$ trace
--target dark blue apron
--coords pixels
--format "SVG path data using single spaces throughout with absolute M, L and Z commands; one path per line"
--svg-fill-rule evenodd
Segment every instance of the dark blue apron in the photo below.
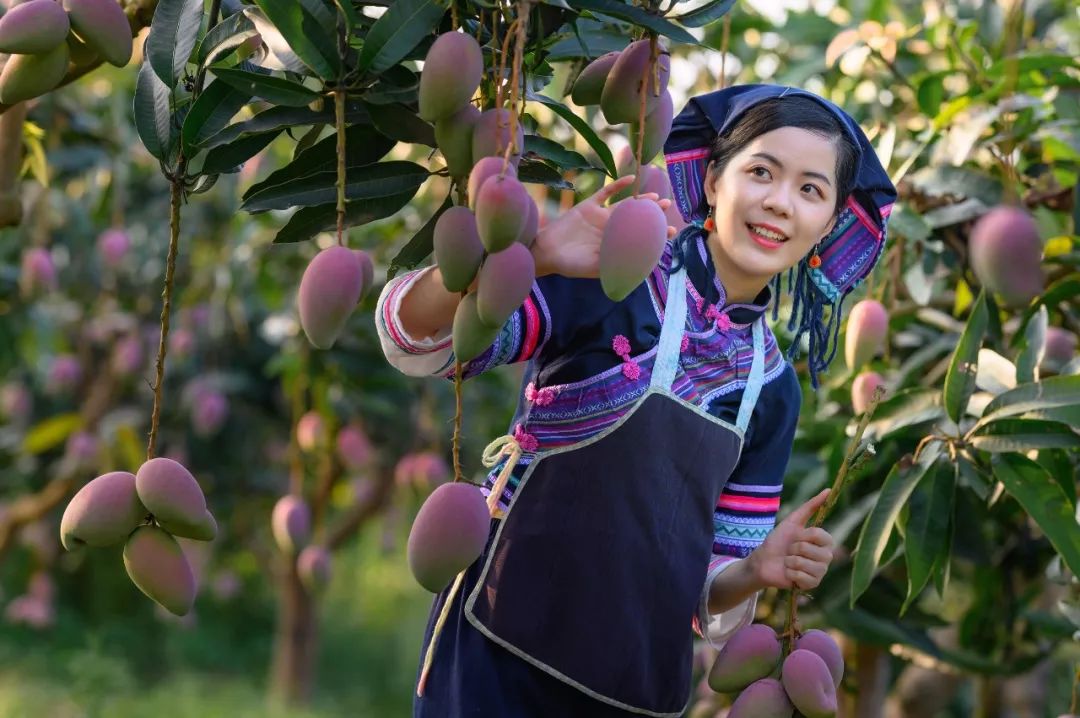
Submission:
M 761 388 L 763 373 L 763 318 L 753 325 L 754 357 L 735 426 L 678 397 L 670 390 L 677 371 L 686 312 L 685 267 L 670 276 L 667 306 L 649 389 L 615 425 L 576 445 L 540 452 L 527 469 L 498 528 L 465 606 L 466 619 L 481 633 L 516 656 L 596 700 L 625 711 L 650 716 L 679 717 L 690 703 L 693 638 L 690 626 L 704 587 L 713 541 L 713 516 L 717 500 L 740 456 L 743 436 Z

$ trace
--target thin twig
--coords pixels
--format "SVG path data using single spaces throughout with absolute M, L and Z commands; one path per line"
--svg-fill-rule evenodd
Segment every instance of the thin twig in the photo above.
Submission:
M 455 374 L 454 378 L 455 386 L 455 391 L 456 409 L 454 421 L 454 429 L 452 441 L 452 453 L 454 469 L 454 482 L 463 481 L 463 475 L 460 458 L 460 441 L 463 405 L 462 404 L 462 373 L 464 366 L 462 361 L 458 358 L 455 363 Z

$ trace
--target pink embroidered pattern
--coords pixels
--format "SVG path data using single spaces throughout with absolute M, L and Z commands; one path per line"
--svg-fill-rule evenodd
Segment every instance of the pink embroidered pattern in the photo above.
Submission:
M 536 397 L 537 391 L 533 382 L 529 382 L 525 389 L 525 397 L 527 401 L 531 402 L 535 401 Z
M 628 360 L 623 363 L 622 368 L 622 372 L 627 379 L 634 380 L 640 379 L 641 372 L 640 367 L 635 361 Z
M 514 429 L 513 436 L 523 450 L 529 452 L 533 452 L 537 450 L 538 446 L 538 441 L 535 436 L 524 431 L 521 424 L 517 424 Z
M 623 335 L 619 334 L 614 337 L 612 343 L 612 347 L 616 354 L 625 359 L 630 351 L 630 344 L 627 338 Z
M 640 378 L 641 373 L 640 366 L 630 358 L 630 344 L 627 338 L 623 335 L 619 334 L 614 337 L 612 343 L 613 350 L 623 359 L 622 372 L 625 377 L 631 380 L 636 380 Z
M 689 335 L 684 334 L 681 341 L 680 348 L 680 352 L 684 353 L 688 350 L 689 346 Z
M 721 332 L 725 332 L 731 329 L 732 325 L 732 322 L 728 314 L 720 314 L 717 319 L 716 322 L 718 328 Z
M 546 387 L 537 391 L 535 402 L 538 406 L 546 406 L 551 404 L 555 399 L 558 393 L 558 388 L 554 387 Z

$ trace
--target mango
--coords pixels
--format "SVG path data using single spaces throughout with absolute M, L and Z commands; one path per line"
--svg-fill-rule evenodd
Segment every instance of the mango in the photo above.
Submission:
M 475 277 L 483 258 L 484 248 L 479 236 L 474 214 L 468 207 L 456 206 L 448 209 L 441 214 L 435 225 L 433 237 L 434 256 L 445 288 L 451 292 L 461 292 L 467 289 Z
M 311 545 L 304 548 L 300 553 L 297 559 L 297 572 L 302 584 L 312 593 L 316 594 L 321 592 L 329 583 L 332 572 L 331 556 L 327 550 L 321 546 Z
M 837 703 L 836 687 L 833 676 L 825 662 L 818 654 L 806 649 L 796 649 L 790 653 L 783 663 L 781 679 L 790 700 L 797 710 L 807 718 L 835 718 Z
M 33 408 L 33 394 L 23 385 L 12 382 L 8 382 L 0 386 L 0 415 L 13 423 L 21 423 L 29 418 Z
M 580 106 L 599 105 L 605 81 L 621 52 L 613 51 L 600 56 L 588 64 L 577 77 L 571 91 L 571 101 Z
M 671 129 L 674 115 L 673 101 L 669 92 L 663 92 L 657 105 L 645 119 L 641 155 L 642 163 L 648 163 L 662 150 Z M 635 121 L 630 124 L 629 138 L 631 150 L 637 152 L 639 130 L 638 123 Z
M 202 437 L 208 437 L 218 433 L 228 416 L 229 406 L 228 398 L 220 392 L 214 389 L 207 388 L 198 392 L 193 399 L 191 418 L 194 433 Z
M 194 477 L 184 466 L 175 460 L 163 457 L 156 457 L 144 463 L 136 473 L 136 488 L 140 500 L 162 528 L 173 535 L 204 541 L 213 540 L 217 533 L 216 521 L 208 509 L 203 491 Z
M 407 454 L 399 460 L 395 467 L 394 473 L 396 485 L 403 487 L 412 487 L 425 492 L 436 486 L 446 482 L 450 477 L 450 470 L 445 460 L 439 455 L 431 451 Z
M 289 555 L 293 555 L 306 545 L 310 538 L 311 526 L 311 518 L 310 511 L 305 501 L 300 497 L 290 494 L 279 499 L 272 512 L 271 523 L 272 533 L 277 544 L 282 551 Z
M 465 296 L 459 303 L 456 309 L 452 329 L 452 346 L 454 355 L 463 362 L 467 362 L 480 355 L 491 346 L 502 327 L 485 324 L 479 317 L 477 310 L 477 296 L 475 292 Z
M 667 238 L 667 221 L 658 204 L 650 199 L 629 198 L 620 202 L 613 207 L 603 233 L 599 256 L 599 271 L 603 292 L 614 301 L 621 301 L 640 285 L 657 264 L 662 254 Z
M 131 243 L 128 233 L 121 229 L 113 228 L 104 231 L 99 236 L 96 243 L 97 251 L 104 265 L 114 269 L 120 265 L 130 249 Z
M 609 124 L 615 124 L 635 122 L 639 120 L 642 92 L 645 92 L 645 115 L 649 114 L 656 108 L 667 88 L 670 71 L 670 55 L 662 43 L 658 43 L 657 71 L 658 78 L 651 72 L 644 76 L 650 61 L 650 40 L 644 39 L 632 43 L 620 53 L 606 79 L 602 91 L 600 106 L 604 116 Z
M 480 270 L 477 291 L 477 313 L 481 321 L 490 326 L 500 326 L 520 307 L 532 288 L 535 277 L 535 264 L 532 253 L 524 244 L 516 243 L 503 250 L 489 255 Z
M 311 344 L 320 349 L 328 349 L 334 344 L 356 306 L 363 291 L 363 268 L 360 261 L 352 251 L 344 246 L 335 245 L 321 251 L 311 260 L 302 277 L 298 293 L 298 306 L 301 325 Z
M 666 171 L 654 165 L 647 164 L 639 170 L 631 163 L 631 167 L 625 172 L 621 172 L 620 176 L 633 173 L 641 175 L 640 179 L 635 179 L 634 183 L 614 194 L 609 200 L 609 207 L 632 196 L 656 193 L 660 199 L 672 199 L 672 190 Z M 636 194 L 634 191 L 636 183 L 638 185 Z
M 473 105 L 467 104 L 455 113 L 435 122 L 434 129 L 436 142 L 445 159 L 450 176 L 455 177 L 467 176 L 474 165 L 472 146 L 474 128 L 482 112 Z
M 65 443 L 64 457 L 80 470 L 84 468 L 93 469 L 100 458 L 102 445 L 94 434 L 86 431 L 76 431 L 71 434 Z
M 358 424 L 348 424 L 339 430 L 336 439 L 336 449 L 339 459 L 344 467 L 350 470 L 356 470 L 362 468 L 370 461 L 372 452 L 371 444 L 363 428 Z
M 46 376 L 45 387 L 47 393 L 55 395 L 69 393 L 76 388 L 82 376 L 82 368 L 78 358 L 73 355 L 67 354 L 55 357 L 50 365 Z
M 21 260 L 21 267 L 19 280 L 21 290 L 24 296 L 31 296 L 39 292 L 55 290 L 57 286 L 57 274 L 49 251 L 41 247 L 32 247 L 24 251 Z
M 440 34 L 428 51 L 420 77 L 418 98 L 419 116 L 430 123 L 452 115 L 468 103 L 479 86 L 483 72 L 483 55 L 480 47 L 474 38 L 466 33 L 454 31 Z
M 880 352 L 884 351 L 889 319 L 887 311 L 881 303 L 875 300 L 862 300 L 854 305 L 848 319 L 845 340 L 845 358 L 848 368 L 852 371 L 858 370 Z
M 131 59 L 133 47 L 131 28 L 124 11 L 116 0 L 64 0 L 64 7 L 67 11 L 73 28 L 78 36 L 107 62 L 118 67 L 124 67 Z
M 522 232 L 518 237 L 518 241 L 527 247 L 531 248 L 539 230 L 539 209 L 535 201 L 530 195 L 530 200 L 527 206 L 528 212 L 524 228 Z
M 1028 212 L 1018 207 L 999 206 L 978 219 L 969 236 L 969 264 L 979 280 L 986 288 L 1000 296 L 1008 308 L 1023 308 L 1044 290 L 1045 278 L 1041 263 L 1043 247 L 1035 221 Z
M 866 371 L 857 375 L 853 382 L 851 392 L 852 407 L 855 415 L 861 415 L 865 413 L 877 388 L 885 386 L 885 380 L 878 372 Z
M 145 357 L 144 348 L 139 336 L 132 334 L 119 339 L 113 348 L 110 363 L 112 369 L 117 376 L 122 378 L 131 376 L 143 368 Z
M 355 249 L 353 252 L 360 264 L 361 268 L 361 273 L 362 287 L 360 297 L 361 300 L 368 294 L 374 283 L 374 263 L 370 255 L 363 250 Z
M 463 482 L 451 482 L 437 487 L 420 508 L 411 528 L 407 546 L 408 563 L 415 578 L 422 586 L 433 593 L 437 593 L 447 586 L 456 575 L 467 568 L 480 556 L 487 541 L 490 522 L 490 515 L 485 499 L 478 486 Z
M 467 186 L 467 190 L 469 202 L 469 207 L 475 211 L 476 198 L 478 197 L 480 188 L 488 178 L 502 173 L 503 161 L 501 157 L 483 157 L 475 163 L 469 175 Z M 518 177 L 515 164 L 509 164 L 506 169 L 506 176 Z
M 726 718 L 791 718 L 794 713 L 794 707 L 788 697 L 780 681 L 773 678 L 763 678 L 747 686 L 735 700 Z
M 302 415 L 297 423 L 296 431 L 298 444 L 303 451 L 311 451 L 320 446 L 325 438 L 324 424 L 321 416 L 316 410 L 311 410 Z
M 67 43 L 63 43 L 44 53 L 32 55 L 22 54 L 11 55 L 0 73 L 0 102 L 10 105 L 40 96 L 57 87 L 63 79 L 68 69 L 69 51 Z M 49 3 L 53 0 L 42 0 Z
M 505 108 L 483 111 L 474 124 L 472 142 L 472 155 L 474 164 L 484 157 L 495 156 L 501 159 L 510 140 L 511 112 Z M 520 156 L 524 146 L 524 130 L 520 121 L 516 121 L 513 147 L 510 157 L 510 163 L 516 168 L 520 160 Z
M 1076 335 L 1059 327 L 1052 326 L 1047 327 L 1044 346 L 1044 355 L 1039 368 L 1045 372 L 1058 373 L 1076 356 L 1078 340 Z
M 140 590 L 157 603 L 175 615 L 184 616 L 191 610 L 196 594 L 196 581 L 191 567 L 176 540 L 164 530 L 155 526 L 146 525 L 136 529 L 124 546 L 123 555 L 125 567 L 130 578 Z
M 795 648 L 808 650 L 818 655 L 824 661 L 830 672 L 835 686 L 839 687 L 844 673 L 844 662 L 841 648 L 833 638 L 827 632 L 817 629 L 811 629 L 796 640 Z
M 515 178 L 508 175 L 501 177 L 497 176 L 491 177 L 481 186 L 476 201 L 475 215 L 478 235 L 487 252 L 495 253 L 506 249 L 520 239 L 526 231 L 529 213 L 529 205 L 533 203 L 524 185 Z
M 0 52 L 14 54 L 39 54 L 48 52 L 65 43 L 70 27 L 68 15 L 60 5 L 53 0 L 31 0 L 10 8 L 0 19 Z
M 714 691 L 725 693 L 734 693 L 742 690 L 754 682 L 770 675 L 779 663 L 782 655 L 782 648 L 778 636 L 770 626 L 764 624 L 752 623 L 740 629 L 725 643 L 711 669 L 708 676 L 708 683 Z
M 149 512 L 139 499 L 136 489 L 136 476 L 128 472 L 114 471 L 97 477 L 86 484 L 75 494 L 65 509 L 60 526 L 61 542 L 68 551 L 80 546 L 103 547 L 115 545 L 127 538 L 144 520 Z

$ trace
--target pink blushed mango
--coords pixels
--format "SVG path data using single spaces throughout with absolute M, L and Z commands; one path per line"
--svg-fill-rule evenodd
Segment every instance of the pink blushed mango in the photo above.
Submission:
M 428 51 L 421 74 L 418 95 L 419 116 L 430 123 L 452 115 L 468 103 L 479 86 L 483 72 L 483 55 L 480 47 L 474 38 L 466 33 L 454 31 L 440 34 Z
M 435 225 L 433 239 L 433 246 L 435 258 L 444 286 L 449 292 L 461 292 L 466 290 L 473 281 L 483 259 L 484 247 L 480 239 L 474 214 L 471 210 L 463 206 L 456 206 L 448 209 L 441 214 Z
M 136 476 L 128 472 L 118 471 L 104 474 L 90 481 L 79 490 L 67 505 L 61 521 L 60 530 L 62 544 L 68 551 L 83 545 L 94 547 L 106 547 L 121 543 L 143 522 L 149 512 L 139 499 L 136 489 Z
M 1045 276 L 1041 263 L 1043 248 L 1037 225 L 1031 215 L 1021 208 L 1000 206 L 981 216 L 972 229 L 969 239 L 969 262 L 978 279 L 990 290 L 1000 296 L 1006 306 L 1012 308 L 1023 308 L 1044 290 Z
M 363 267 L 354 253 L 346 247 L 336 245 L 320 251 L 311 261 L 302 276 L 298 293 L 298 306 L 301 325 L 311 344 L 320 349 L 328 349 L 334 344 L 356 306 L 363 291 Z
M 276 543 L 283 552 L 290 555 L 294 555 L 304 547 L 310 538 L 311 528 L 311 517 L 309 508 L 302 498 L 294 495 L 287 495 L 279 499 L 272 512 L 271 523 L 272 532 Z
M 737 696 L 726 718 L 791 718 L 794 713 L 794 707 L 788 697 L 780 681 L 773 678 L 763 678 L 751 684 Z
M 849 369 L 855 372 L 884 350 L 889 321 L 888 312 L 882 304 L 875 300 L 862 300 L 853 307 L 848 317 L 845 341 L 845 360 Z
M 868 371 L 857 374 L 852 385 L 852 407 L 855 415 L 862 415 L 867 409 L 877 388 L 886 386 L 884 378 L 877 372 Z
M 790 700 L 797 710 L 807 718 L 834 718 L 837 710 L 837 694 L 833 676 L 825 662 L 817 653 L 806 649 L 795 649 L 783 662 L 781 680 Z
M 717 692 L 730 693 L 740 691 L 755 681 L 767 677 L 779 663 L 782 653 L 780 641 L 775 631 L 769 625 L 752 623 L 739 630 L 725 643 L 710 671 L 708 681 L 711 688 Z
M 173 535 L 204 541 L 214 540 L 217 532 L 216 520 L 208 510 L 204 494 L 197 481 L 183 465 L 169 458 L 158 457 L 145 462 L 136 473 L 136 487 L 141 502 L 154 516 L 161 527 Z
M 490 326 L 500 326 L 520 307 L 532 288 L 535 277 L 535 263 L 531 252 L 524 244 L 514 243 L 504 250 L 488 255 L 480 271 L 477 292 L 477 313 L 481 321 Z
M 409 565 L 415 578 L 427 590 L 437 594 L 461 571 L 468 567 L 480 556 L 488 537 L 490 514 L 484 497 L 477 486 L 462 482 L 442 484 L 428 497 L 417 514 L 409 535 L 407 553 Z
M 172 613 L 179 616 L 185 615 L 191 610 L 197 590 L 194 573 L 176 539 L 160 528 L 148 525 L 138 528 L 126 542 L 123 553 L 124 564 L 130 578 L 146 595 Z
M 621 301 L 640 285 L 660 260 L 667 237 L 667 221 L 657 202 L 647 199 L 629 198 L 614 206 L 605 226 L 599 254 L 599 271 L 603 292 L 614 301 Z

